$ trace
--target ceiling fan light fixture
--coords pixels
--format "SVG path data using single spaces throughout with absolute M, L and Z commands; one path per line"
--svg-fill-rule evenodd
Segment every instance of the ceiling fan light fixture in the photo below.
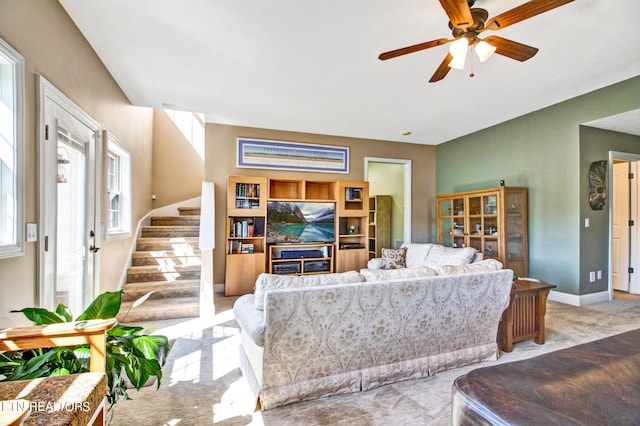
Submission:
M 469 43 L 468 39 L 466 37 L 462 37 L 451 43 L 449 50 L 450 54 L 454 57 L 460 57 L 464 60 L 468 49 Z
M 464 69 L 466 57 L 466 54 L 462 54 L 464 55 L 453 56 L 453 59 L 449 62 L 448 66 L 451 68 L 463 70 Z
M 474 49 L 480 61 L 483 62 L 490 58 L 494 54 L 496 50 L 496 46 L 493 46 L 486 42 L 482 40 L 474 44 Z

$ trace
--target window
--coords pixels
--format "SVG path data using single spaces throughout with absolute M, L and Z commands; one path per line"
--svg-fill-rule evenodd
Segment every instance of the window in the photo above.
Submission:
M 130 155 L 114 137 L 110 133 L 106 132 L 104 138 L 107 143 L 107 162 L 106 166 L 107 198 L 107 238 L 125 237 L 131 235 L 131 166 Z
M 24 177 L 24 160 L 23 156 L 24 134 L 24 58 L 0 38 L 0 259 L 24 254 L 24 191 L 23 187 Z
M 204 130 L 205 126 L 204 121 L 204 114 L 200 113 L 195 113 L 183 111 L 164 109 L 165 112 L 185 138 L 189 142 L 200 157 L 204 160 L 204 146 L 205 134 Z

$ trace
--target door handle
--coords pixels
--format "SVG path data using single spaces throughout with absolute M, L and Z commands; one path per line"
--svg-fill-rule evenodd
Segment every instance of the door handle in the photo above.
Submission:
M 100 248 L 95 246 L 95 234 L 94 230 L 90 230 L 90 239 L 91 237 L 94 241 L 94 243 L 90 245 L 89 249 L 91 253 L 96 253 L 98 252 Z

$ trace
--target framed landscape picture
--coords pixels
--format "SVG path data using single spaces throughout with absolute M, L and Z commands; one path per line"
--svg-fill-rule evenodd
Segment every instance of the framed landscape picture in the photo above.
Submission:
M 268 140 L 237 138 L 237 167 L 252 168 L 258 168 L 305 171 L 310 172 L 349 173 L 349 147 L 342 147 Z

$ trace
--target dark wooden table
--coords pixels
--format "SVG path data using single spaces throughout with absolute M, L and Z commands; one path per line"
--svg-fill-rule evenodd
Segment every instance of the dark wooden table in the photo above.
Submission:
M 546 300 L 550 290 L 557 285 L 518 279 L 513 284 L 508 308 L 504 312 L 498 328 L 498 345 L 503 352 L 511 352 L 513 348 L 513 343 L 534 338 L 537 344 L 545 344 L 545 326 Z

